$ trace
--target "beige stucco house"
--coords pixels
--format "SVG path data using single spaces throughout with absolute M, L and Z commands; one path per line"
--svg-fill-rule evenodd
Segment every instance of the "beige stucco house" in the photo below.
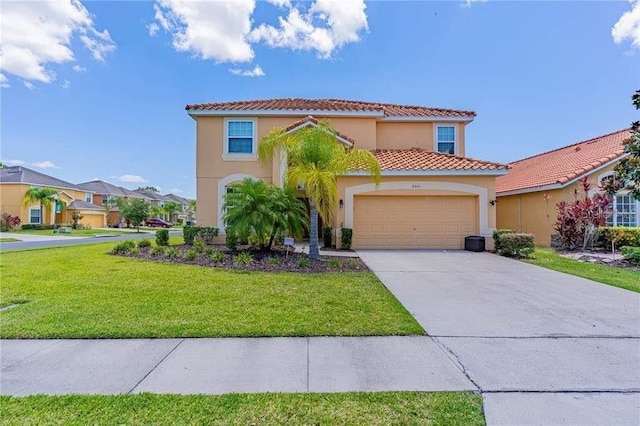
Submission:
M 274 127 L 281 127 L 292 133 L 305 126 L 314 126 L 322 119 L 328 119 L 338 133 L 336 142 L 369 150 L 377 157 L 382 170 L 382 181 L 377 187 L 368 176 L 356 172 L 338 179 L 339 195 L 336 230 L 342 227 L 353 228 L 353 247 L 358 248 L 421 248 L 458 249 L 463 247 L 465 236 L 476 235 L 490 236 L 496 224 L 495 197 L 495 178 L 507 173 L 506 166 L 491 162 L 472 159 L 465 156 L 465 128 L 475 117 L 475 112 L 448 109 L 329 99 L 274 99 L 270 100 L 229 102 L 187 105 L 186 110 L 196 123 L 196 165 L 198 225 L 218 227 L 223 234 L 222 205 L 229 186 L 248 176 L 281 185 L 286 167 L 286 158 L 277 158 L 267 168 L 258 162 L 256 155 L 258 142 Z
M 574 192 L 578 189 L 580 198 L 584 196 L 579 179 L 587 177 L 592 186 L 592 191 L 597 191 L 601 182 L 613 175 L 615 166 L 625 155 L 623 141 L 631 136 L 628 128 L 517 161 L 509 165 L 509 175 L 499 177 L 496 182 L 497 202 L 497 226 L 522 232 L 534 234 L 536 245 L 549 246 L 554 232 L 553 226 L 557 217 L 556 204 L 562 201 L 571 202 L 575 200 Z M 613 198 L 613 212 L 609 219 L 609 226 L 640 226 L 640 202 L 634 199 L 626 191 L 622 191 Z

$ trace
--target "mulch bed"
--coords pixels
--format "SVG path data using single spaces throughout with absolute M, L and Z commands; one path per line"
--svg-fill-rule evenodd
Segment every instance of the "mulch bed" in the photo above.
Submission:
M 605 254 L 601 251 L 585 252 L 557 251 L 561 256 L 566 257 L 585 263 L 597 264 L 632 270 L 636 271 L 640 271 L 640 266 L 633 264 L 627 260 L 626 261 L 620 253 L 616 253 L 615 258 L 609 253 Z
M 193 246 L 182 245 L 167 247 L 167 250 L 176 248 L 179 253 L 171 258 L 165 254 L 152 254 L 152 248 L 145 248 L 139 249 L 137 254 L 117 254 L 123 256 L 144 259 L 158 262 L 173 263 L 178 263 L 233 270 L 271 272 L 287 272 L 310 273 L 333 272 L 361 272 L 369 270 L 362 260 L 356 257 L 323 256 L 318 260 L 311 260 L 307 254 L 301 253 L 295 253 L 291 251 L 287 254 L 284 249 L 276 249 L 270 252 L 244 250 L 232 253 L 224 246 L 207 246 L 204 251 L 199 252 L 195 260 L 188 260 L 186 256 L 187 252 L 194 250 Z M 206 254 L 206 249 L 212 249 L 224 253 L 224 259 L 217 262 L 213 260 L 211 255 Z M 249 253 L 251 257 L 251 262 L 247 264 L 238 262 L 238 256 L 242 253 Z

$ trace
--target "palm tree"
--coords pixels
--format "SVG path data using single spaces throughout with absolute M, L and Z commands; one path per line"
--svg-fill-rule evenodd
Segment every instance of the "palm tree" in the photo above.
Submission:
M 318 230 L 318 213 L 326 224 L 333 224 L 336 216 L 338 194 L 337 181 L 338 177 L 354 170 L 367 171 L 377 184 L 380 179 L 380 166 L 371 152 L 353 147 L 348 147 L 337 141 L 336 132 L 328 121 L 322 121 L 316 126 L 309 126 L 288 134 L 281 128 L 274 129 L 259 142 L 258 157 L 266 166 L 273 160 L 275 153 L 283 149 L 289 162 L 284 181 L 291 187 L 303 187 L 310 203 L 310 257 L 319 259 Z
M 39 202 L 40 206 L 40 219 L 43 224 L 44 222 L 44 208 L 50 209 L 52 205 L 52 201 L 58 197 L 59 192 L 53 188 L 45 187 L 35 187 L 29 189 L 25 194 L 23 200 L 23 204 L 25 207 L 30 203 Z
M 182 204 L 178 203 L 174 201 L 169 201 L 164 203 L 164 209 L 167 214 L 170 222 L 171 220 L 172 222 L 171 217 L 173 213 L 179 213 L 183 212 L 183 209 Z
M 264 181 L 247 178 L 233 186 L 233 191 L 225 195 L 225 201 L 223 207 L 225 213 L 223 218 L 227 227 L 227 233 L 235 233 L 241 240 L 248 240 L 254 242 L 262 251 L 270 251 L 277 236 L 286 234 L 300 237 L 308 226 L 304 204 L 297 199 L 294 191 L 287 188 L 279 188 L 274 185 L 268 185 Z

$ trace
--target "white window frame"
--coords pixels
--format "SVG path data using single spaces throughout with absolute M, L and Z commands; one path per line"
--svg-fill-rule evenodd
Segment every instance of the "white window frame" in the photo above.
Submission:
M 612 217 L 611 226 L 616 226 L 627 227 L 627 225 L 621 225 L 617 224 L 617 196 L 629 196 L 630 191 L 626 190 L 622 190 L 617 192 L 612 197 L 612 211 L 611 215 Z M 636 207 L 636 223 L 634 227 L 640 227 L 640 201 L 631 198 L 632 202 L 635 201 Z M 597 181 L 598 187 L 605 178 L 613 177 L 615 176 L 615 172 L 608 172 L 599 176 Z
M 224 123 L 223 156 L 223 160 L 228 161 L 257 161 L 257 118 L 253 117 L 235 117 L 233 118 L 225 118 Z M 253 122 L 252 149 L 252 153 L 229 153 L 229 137 L 228 133 L 229 123 L 234 122 Z
M 441 143 L 454 143 L 454 151 L 452 155 L 458 155 L 458 137 L 459 131 L 457 123 L 441 123 L 434 125 L 434 152 L 441 153 L 438 148 L 439 148 L 438 131 L 439 128 L 454 128 L 454 141 L 444 141 Z M 448 154 L 447 152 L 442 154 Z
M 90 192 L 86 192 L 85 195 L 85 201 L 89 203 L 92 203 L 92 193 Z
M 34 208 L 36 207 L 31 207 L 33 208 L 29 208 L 29 224 L 42 224 L 43 222 L 42 213 L 43 213 L 40 208 L 41 207 Z M 37 211 L 38 213 L 39 218 L 39 222 L 33 222 L 32 219 L 32 211 Z

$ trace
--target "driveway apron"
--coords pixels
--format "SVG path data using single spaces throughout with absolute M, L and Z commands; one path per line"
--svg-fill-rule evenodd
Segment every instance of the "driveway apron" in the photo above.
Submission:
M 359 251 L 359 255 L 387 287 L 414 316 L 431 337 L 478 387 L 483 392 L 487 424 L 640 424 L 640 294 L 490 254 L 458 251 Z

